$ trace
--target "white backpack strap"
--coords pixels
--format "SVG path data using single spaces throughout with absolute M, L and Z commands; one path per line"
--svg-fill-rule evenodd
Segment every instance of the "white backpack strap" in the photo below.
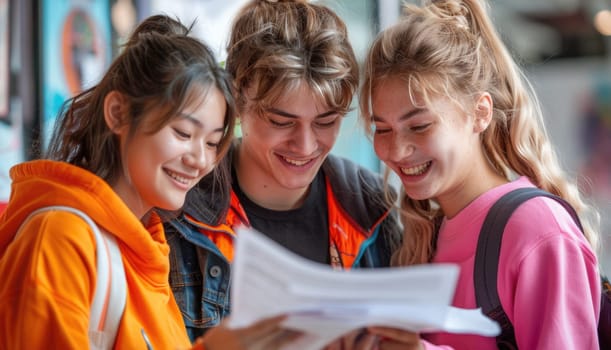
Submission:
M 98 276 L 102 270 L 105 275 L 98 277 L 95 293 L 91 308 L 89 329 L 90 349 L 112 349 L 114 344 L 119 324 L 122 317 L 126 302 L 126 282 L 124 269 L 120 250 L 116 241 L 115 237 L 102 230 L 99 230 L 93 221 L 91 223 L 96 235 L 97 255 L 97 270 Z
M 24 223 L 33 216 L 41 212 L 55 210 L 67 211 L 79 216 L 92 228 L 96 243 L 96 258 L 97 278 L 93 301 L 91 306 L 89 328 L 90 349 L 112 349 L 118 328 L 126 303 L 126 282 L 124 269 L 119 248 L 114 237 L 105 231 L 101 231 L 93 220 L 83 212 L 72 207 L 60 206 L 49 206 L 34 211 L 27 217 Z

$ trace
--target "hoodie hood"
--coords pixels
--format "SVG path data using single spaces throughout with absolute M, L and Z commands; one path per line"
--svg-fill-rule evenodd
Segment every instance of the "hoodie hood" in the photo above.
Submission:
M 63 162 L 48 160 L 35 160 L 14 166 L 10 171 L 12 182 L 9 203 L 0 217 L 0 256 L 11 241 L 15 233 L 28 215 L 37 209 L 49 206 L 67 206 L 83 211 L 95 221 L 99 227 L 113 234 L 122 243 L 122 250 L 134 249 L 133 253 L 138 260 L 142 260 L 150 265 L 162 256 L 167 256 L 168 250 L 161 223 L 157 215 L 152 215 L 146 228 L 141 222 L 107 183 L 96 175 L 82 168 Z

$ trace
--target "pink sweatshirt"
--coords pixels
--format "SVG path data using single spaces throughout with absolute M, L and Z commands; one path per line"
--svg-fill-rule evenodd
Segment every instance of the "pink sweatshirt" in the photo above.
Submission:
M 598 349 L 597 326 L 600 309 L 600 279 L 597 259 L 582 233 L 561 205 L 549 198 L 537 197 L 522 204 L 514 213 L 506 226 L 501 247 L 497 288 L 502 306 L 514 326 L 517 344 L 520 349 L 581 349 Z M 473 276 L 474 260 L 479 232 L 489 209 L 502 195 L 514 189 L 534 186 L 527 178 L 523 177 L 515 181 L 493 189 L 481 195 L 453 218 L 444 220 L 440 231 L 434 263 L 459 263 L 460 271 L 453 305 L 462 308 L 476 308 Z M 496 349 L 494 338 L 466 335 L 436 333 L 423 335 L 426 349 Z

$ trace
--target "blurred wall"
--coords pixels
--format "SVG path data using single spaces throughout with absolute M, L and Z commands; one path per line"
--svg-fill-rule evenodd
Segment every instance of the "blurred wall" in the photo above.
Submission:
M 588 194 L 588 199 L 598 207 L 601 213 L 601 232 L 603 240 L 602 260 L 607 274 L 611 274 L 611 164 L 611 63 L 606 59 L 571 59 L 551 62 L 531 68 L 529 75 L 541 101 L 548 131 L 562 163 L 571 175 L 580 179 L 583 191 Z

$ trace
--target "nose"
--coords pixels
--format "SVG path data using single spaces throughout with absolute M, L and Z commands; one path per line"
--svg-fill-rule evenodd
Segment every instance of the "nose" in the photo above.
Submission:
M 398 162 L 407 158 L 411 156 L 415 151 L 415 145 L 407 138 L 396 134 L 393 138 L 393 149 L 395 150 L 392 155 L 392 160 Z
M 211 153 L 213 152 L 207 150 L 206 146 L 200 143 L 193 143 L 190 150 L 185 154 L 183 158 L 183 162 L 190 167 L 200 170 L 207 170 L 211 165 L 214 160 L 214 157 Z
M 393 131 L 392 136 L 389 136 L 388 142 L 384 142 L 379 146 L 379 150 L 378 154 L 381 159 L 386 160 L 393 162 L 399 162 L 411 156 L 415 151 L 415 145 L 406 138 Z
M 305 155 L 309 155 L 315 152 L 318 148 L 318 144 L 316 132 L 309 126 L 303 126 L 296 129 L 292 136 L 291 144 L 293 145 L 293 151 L 299 154 Z

